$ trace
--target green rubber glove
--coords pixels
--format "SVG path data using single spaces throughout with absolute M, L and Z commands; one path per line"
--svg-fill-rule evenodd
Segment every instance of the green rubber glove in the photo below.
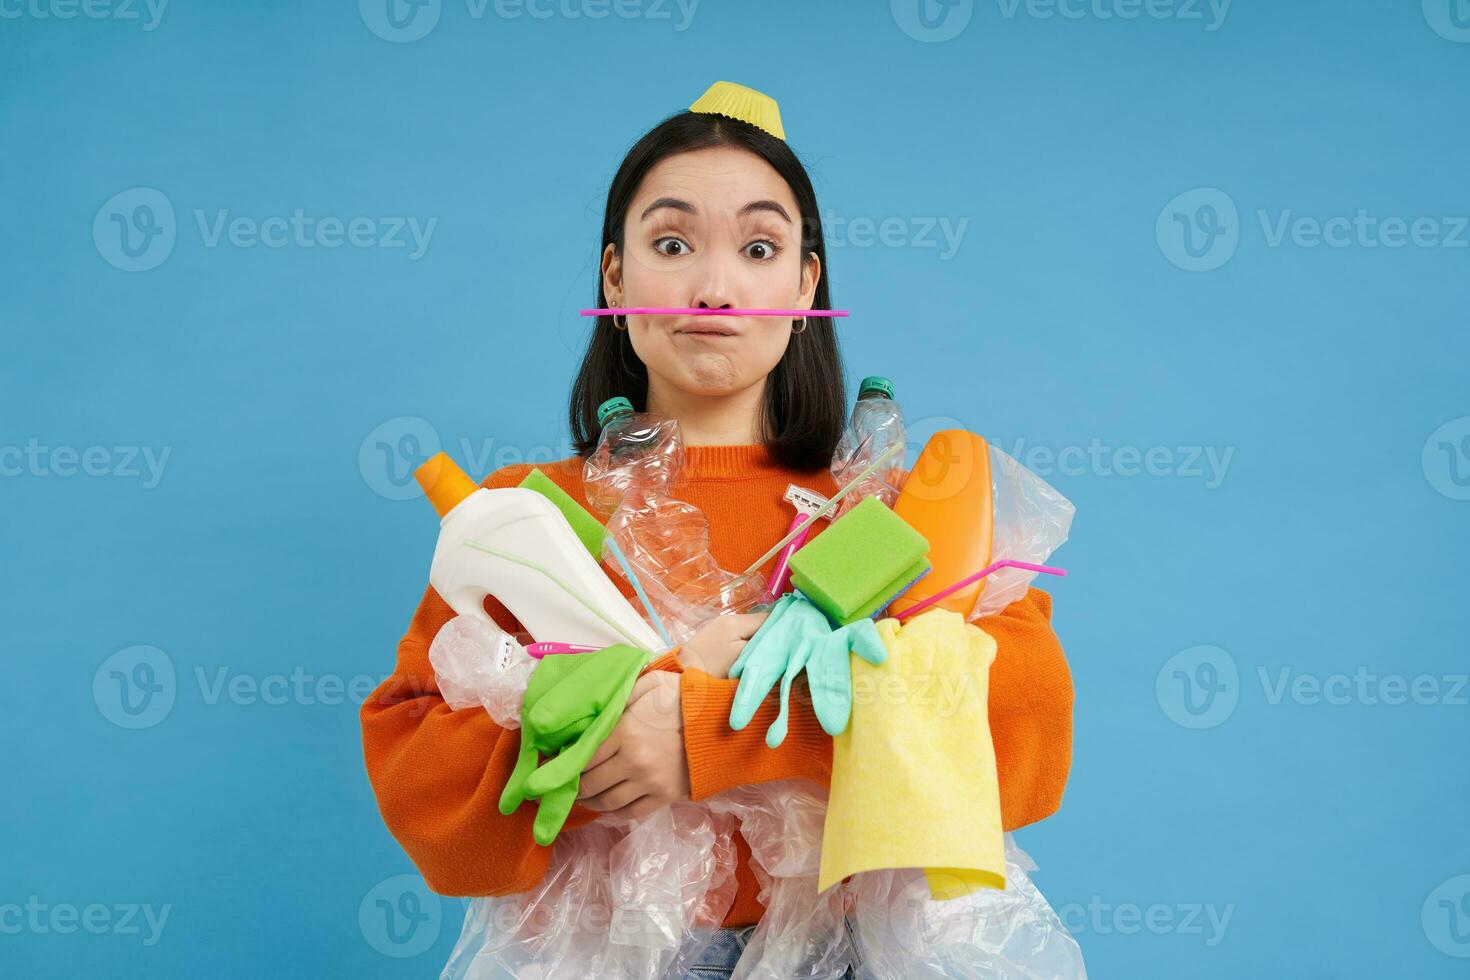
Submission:
M 844 732 L 850 718 L 852 699 L 850 653 L 855 653 L 876 666 L 888 656 L 871 619 L 863 619 L 835 630 L 826 616 L 798 591 L 780 597 L 759 630 L 746 644 L 728 674 L 740 681 L 731 710 L 730 723 L 732 730 L 743 730 L 780 678 L 779 713 L 766 732 L 766 744 L 773 749 L 781 744 L 787 734 L 790 688 L 797 675 L 805 668 L 815 713 L 824 731 L 835 736 Z
M 526 798 L 538 798 L 538 809 L 533 828 L 534 839 L 543 846 L 551 844 L 563 826 L 576 797 L 582 771 L 619 720 L 638 675 L 651 658 L 650 652 L 623 645 L 616 645 L 592 653 L 549 655 L 543 658 L 532 673 L 523 702 L 520 750 L 516 764 L 499 800 L 500 813 L 510 815 Z M 554 757 L 540 765 L 541 755 Z

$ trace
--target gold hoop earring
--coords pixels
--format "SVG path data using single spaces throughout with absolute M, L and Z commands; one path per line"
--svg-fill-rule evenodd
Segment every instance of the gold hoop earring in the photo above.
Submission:
M 623 323 L 620 327 L 618 323 L 618 314 L 612 314 L 612 322 L 613 326 L 616 330 L 623 331 L 627 331 L 626 316 L 623 317 Z
M 807 317 L 803 316 L 800 321 L 800 327 L 793 327 L 792 334 L 799 334 L 805 331 L 808 325 Z

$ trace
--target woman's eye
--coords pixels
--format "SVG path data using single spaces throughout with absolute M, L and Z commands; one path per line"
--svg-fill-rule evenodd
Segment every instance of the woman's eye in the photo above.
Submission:
M 779 249 L 772 241 L 755 241 L 746 247 L 745 254 L 750 258 L 760 261 L 764 261 L 774 258 Z
M 654 248 L 662 254 L 672 257 L 687 255 L 691 250 L 687 244 L 678 238 L 670 237 L 658 238 L 654 243 Z

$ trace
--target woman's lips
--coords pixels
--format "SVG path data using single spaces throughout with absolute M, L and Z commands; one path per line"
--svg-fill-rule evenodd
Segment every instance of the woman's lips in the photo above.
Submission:
M 710 337 L 737 336 L 737 332 L 729 328 L 712 324 L 704 324 L 700 323 L 677 329 L 675 333 L 686 334 L 691 336 Z

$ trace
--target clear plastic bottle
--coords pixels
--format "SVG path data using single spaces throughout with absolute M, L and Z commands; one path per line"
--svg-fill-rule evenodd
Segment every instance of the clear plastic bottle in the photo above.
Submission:
M 845 513 L 866 497 L 875 496 L 891 507 L 897 498 L 904 474 L 902 466 L 906 431 L 901 407 L 895 399 L 894 385 L 888 378 L 870 375 L 861 382 L 857 400 L 833 458 L 830 471 L 839 489 L 863 471 L 880 455 L 896 443 L 900 447 L 884 466 L 867 478 L 840 502 L 833 520 Z
M 590 506 L 607 517 L 608 537 L 618 545 L 663 622 L 672 643 L 683 643 L 703 621 L 721 613 L 750 611 L 760 601 L 763 589 L 759 578 L 724 571 L 711 556 L 708 520 L 699 508 L 671 495 L 685 459 L 678 421 L 635 411 L 627 399 L 619 397 L 606 401 L 597 412 L 603 429 L 597 447 L 584 463 L 584 488 Z M 605 543 L 604 558 L 619 574 L 625 574 L 617 555 Z

